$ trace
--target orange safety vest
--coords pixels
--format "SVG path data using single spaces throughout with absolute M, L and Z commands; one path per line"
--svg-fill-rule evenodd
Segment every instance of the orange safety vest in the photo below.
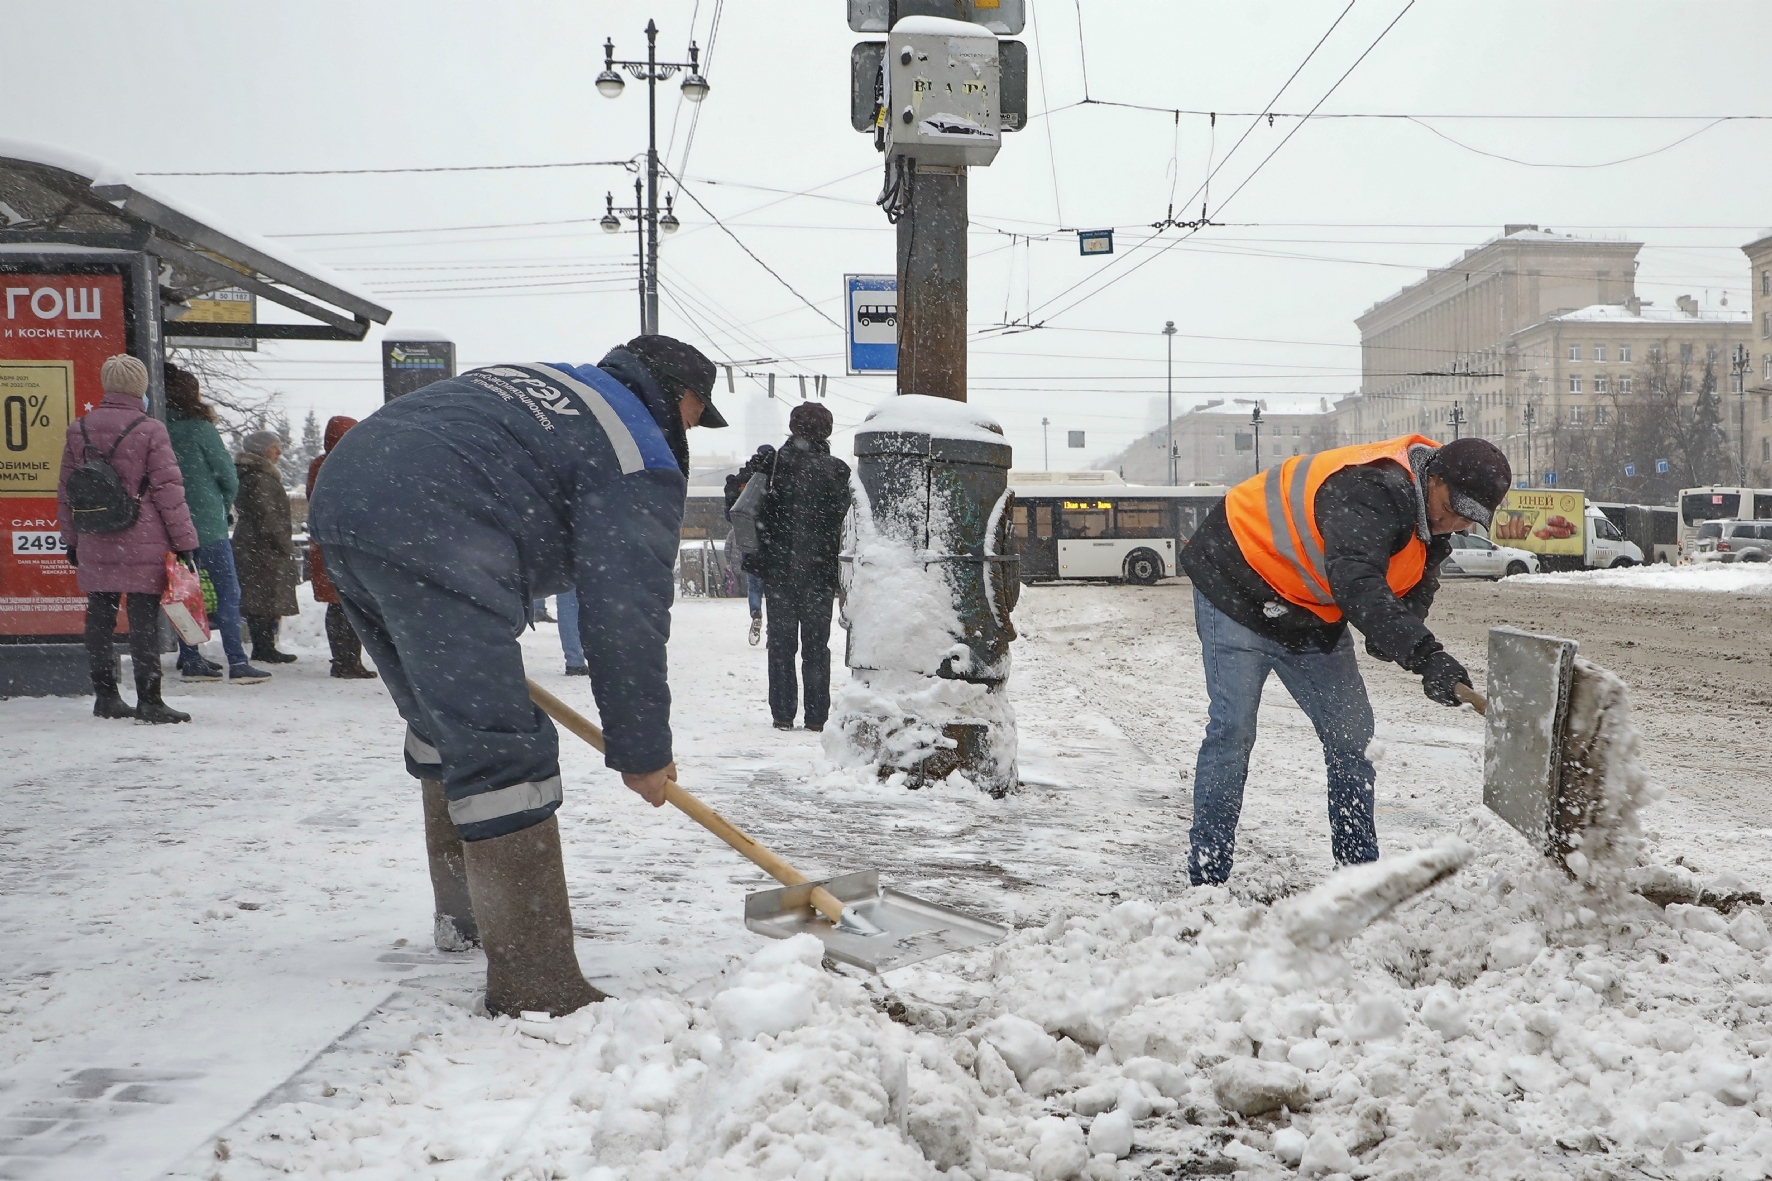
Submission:
M 1389 458 L 1400 464 L 1413 483 L 1415 476 L 1407 454 L 1411 445 L 1441 446 L 1425 436 L 1408 435 L 1377 443 L 1336 448 L 1309 455 L 1291 457 L 1232 488 L 1225 501 L 1228 522 L 1244 559 L 1283 599 L 1311 611 L 1328 623 L 1340 622 L 1344 614 L 1334 601 L 1328 578 L 1323 539 L 1316 520 L 1315 501 L 1318 489 L 1328 477 L 1341 469 Z M 1388 560 L 1387 584 L 1399 598 L 1418 585 L 1426 569 L 1427 546 L 1414 534 L 1407 545 Z

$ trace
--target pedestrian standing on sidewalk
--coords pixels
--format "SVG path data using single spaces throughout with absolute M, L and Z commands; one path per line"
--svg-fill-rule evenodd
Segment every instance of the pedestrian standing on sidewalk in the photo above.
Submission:
M 241 610 L 253 643 L 251 660 L 276 664 L 294 662 L 297 658 L 276 648 L 280 617 L 299 613 L 295 582 L 293 531 L 289 501 L 278 464 L 282 454 L 281 438 L 274 432 L 262 429 L 246 435 L 235 461 L 239 481 L 233 549 L 241 592 Z
M 795 657 L 798 650 L 804 687 L 804 723 L 806 730 L 821 731 L 830 711 L 830 632 L 834 599 L 837 591 L 842 528 L 850 504 L 849 465 L 830 455 L 828 441 L 834 425 L 830 410 L 818 402 L 804 402 L 789 414 L 790 437 L 769 462 L 769 487 L 760 517 L 761 553 L 755 558 L 762 571 L 767 608 L 769 703 L 775 728 L 792 730 L 801 692 L 795 676 Z
M 737 547 L 735 534 L 728 534 L 728 567 L 735 567 L 745 584 L 750 615 L 749 642 L 753 647 L 759 643 L 763 620 L 764 581 L 760 573 L 752 572 L 752 567 L 758 564 L 758 558 Z M 733 508 L 752 476 L 760 472 L 767 478 L 775 453 L 775 447 L 765 444 L 735 473 L 726 477 L 724 491 L 724 515 L 729 522 Z
M 309 576 L 315 600 L 326 604 L 325 629 L 331 653 L 331 677 L 343 679 L 375 679 L 377 674 L 362 665 L 362 645 L 340 604 L 337 592 L 326 572 L 322 550 L 317 543 L 310 541 L 308 552 Z M 357 420 L 346 416 L 333 416 L 328 421 L 323 438 L 323 452 L 310 461 L 305 490 L 311 503 L 316 480 L 327 457 L 347 431 L 357 425 Z
M 138 358 L 121 353 L 106 360 L 100 370 L 104 400 L 68 427 L 58 486 L 58 508 L 67 560 L 76 567 L 79 589 L 87 595 L 85 638 L 95 696 L 94 715 L 103 718 L 134 718 L 154 724 L 188 722 L 191 715 L 164 705 L 159 647 L 160 597 L 166 586 L 166 559 L 169 551 L 194 564 L 199 537 L 187 507 L 181 472 L 165 426 L 146 412 L 148 371 Z M 137 703 L 131 708 L 119 696 L 113 639 L 121 600 L 125 600 Z M 75 511 L 90 512 L 85 496 L 96 464 L 105 464 L 115 475 L 117 502 L 125 507 L 121 517 L 133 520 L 123 528 L 118 513 L 102 511 L 85 520 Z M 70 478 L 84 467 L 79 496 L 70 502 Z
M 1195 620 L 1203 657 L 1210 712 L 1195 771 L 1189 871 L 1192 884 L 1223 884 L 1229 876 L 1262 689 L 1269 672 L 1276 673 L 1315 728 L 1325 754 L 1332 852 L 1338 865 L 1371 862 L 1379 856 L 1373 814 L 1376 771 L 1366 752 L 1374 733 L 1374 715 L 1357 664 L 1348 622 L 1363 634 L 1368 654 L 1420 675 L 1427 698 L 1442 706 L 1458 706 L 1457 687 L 1471 683 L 1467 672 L 1424 623 L 1437 591 L 1439 565 L 1451 551 L 1448 535 L 1488 522 L 1513 482 L 1507 457 L 1489 441 L 1471 436 L 1444 446 L 1417 434 L 1290 458 L 1234 487 L 1202 524 L 1182 553 L 1181 566 L 1193 582 Z
M 198 535 L 197 564 L 208 575 L 217 600 L 213 622 L 228 661 L 227 676 L 232 684 L 260 683 L 271 674 L 249 663 L 241 639 L 240 592 L 228 530 L 228 519 L 238 492 L 238 472 L 214 423 L 214 409 L 203 400 L 197 376 L 169 362 L 164 367 L 168 434 L 182 474 L 186 503 Z M 195 646 L 179 641 L 178 667 L 184 680 L 222 680 L 223 667 L 207 660 Z
M 567 1013 L 606 998 L 584 978 L 577 960 L 558 823 L 562 787 L 556 729 L 528 695 L 520 640 L 538 596 L 577 591 L 579 631 L 606 740 L 605 763 L 649 803 L 661 806 L 674 768 L 666 653 L 688 464 L 688 428 L 727 425 L 711 403 L 715 366 L 698 350 L 672 338 L 646 334 L 608 353 L 597 365 L 521 363 L 477 369 L 405 395 L 365 419 L 340 442 L 317 479 L 309 520 L 344 606 L 406 722 L 406 767 L 422 784 L 438 946 L 458 951 L 479 941 L 487 956 L 487 1011 Z

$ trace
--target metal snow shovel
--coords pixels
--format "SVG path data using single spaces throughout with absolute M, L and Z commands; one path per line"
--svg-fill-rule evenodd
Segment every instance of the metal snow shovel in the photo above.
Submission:
M 808 932 L 825 943 L 827 957 L 879 973 L 949 952 L 1000 941 L 1008 935 L 1008 928 L 880 885 L 877 871 L 870 869 L 814 882 L 674 781 L 666 784 L 666 800 L 783 884 L 784 888 L 748 895 L 745 904 L 745 926 L 768 937 L 785 938 Z M 531 699 L 554 720 L 601 752 L 606 748 L 600 728 L 532 680 L 527 682 Z
M 1454 686 L 1458 698 L 1485 716 L 1484 803 L 1543 853 L 1563 864 L 1563 857 L 1578 847 L 1577 839 L 1593 816 L 1595 783 L 1592 769 L 1602 763 L 1605 753 L 1596 749 L 1597 734 L 1572 735 L 1569 720 L 1570 697 L 1585 674 L 1575 661 L 1577 641 L 1533 634 L 1509 627 L 1495 627 L 1489 631 L 1487 697 L 1463 685 Z

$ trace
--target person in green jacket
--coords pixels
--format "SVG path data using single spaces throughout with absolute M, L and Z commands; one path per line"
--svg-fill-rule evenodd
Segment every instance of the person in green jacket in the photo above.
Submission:
M 239 488 L 236 467 L 214 423 L 214 409 L 202 399 L 197 376 L 168 362 L 164 367 L 167 405 L 167 428 L 184 482 L 187 505 L 198 535 L 197 564 L 209 577 L 216 596 L 215 627 L 220 634 L 228 664 L 227 679 L 236 684 L 255 683 L 268 679 L 270 673 L 249 663 L 241 638 L 240 590 L 229 535 L 229 517 Z M 184 681 L 223 679 L 221 666 L 205 659 L 197 647 L 180 642 L 178 664 Z

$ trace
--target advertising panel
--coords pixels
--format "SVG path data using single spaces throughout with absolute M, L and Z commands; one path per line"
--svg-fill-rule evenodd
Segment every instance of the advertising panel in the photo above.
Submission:
M 441 338 L 411 339 L 388 337 L 382 341 L 382 373 L 385 403 L 438 381 L 456 377 L 455 344 Z
M 83 631 L 85 601 L 62 551 L 56 497 L 62 451 L 69 423 L 103 400 L 99 374 L 104 358 L 127 350 L 123 278 L 117 274 L 0 272 L 0 521 L 0 636 L 74 636 Z
M 1490 526 L 1490 538 L 1497 543 L 1544 555 L 1584 555 L 1585 496 L 1581 491 L 1553 489 L 1514 489 L 1506 495 Z
M 244 288 L 228 287 L 188 300 L 189 311 L 178 321 L 183 325 L 202 323 L 223 326 L 253 324 L 257 322 L 256 295 Z M 223 328 L 213 336 L 201 337 L 188 336 L 178 338 L 176 343 L 182 348 L 203 348 L 236 351 L 257 351 L 257 340 L 249 336 L 229 336 Z

